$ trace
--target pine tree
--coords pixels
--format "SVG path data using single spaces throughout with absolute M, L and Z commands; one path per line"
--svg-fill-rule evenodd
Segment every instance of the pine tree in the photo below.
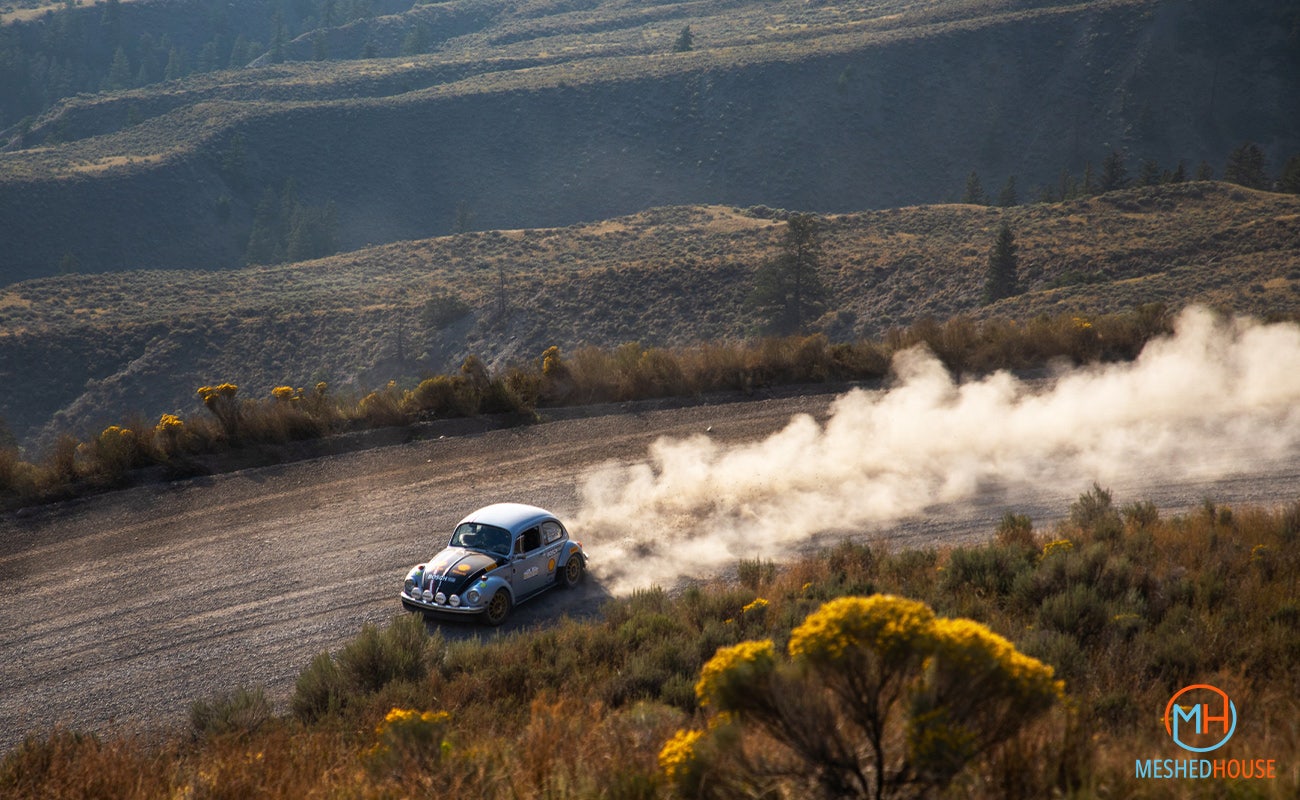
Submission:
M 1202 160 L 1198 166 L 1197 171 L 1195 176 L 1195 180 L 1200 181 L 1214 180 L 1214 173 L 1213 169 L 1207 161 Z
M 750 304 L 764 319 L 766 329 L 771 333 L 786 334 L 802 332 L 809 321 L 819 315 L 824 307 L 827 292 L 818 274 L 820 251 L 816 219 L 812 215 L 798 214 L 789 218 L 780 254 L 761 265 L 755 276 L 755 285 L 749 299 Z
M 1278 191 L 1285 193 L 1300 194 L 1300 155 L 1294 155 L 1286 162 L 1278 183 Z
M 687 52 L 693 50 L 693 34 L 689 25 L 686 25 L 679 34 L 674 44 L 673 48 L 674 52 Z
M 1010 175 L 999 194 L 998 205 L 1005 208 L 1015 206 L 1019 204 L 1019 198 L 1017 189 L 1015 175 Z
M 989 254 L 986 281 L 984 292 L 984 301 L 986 305 L 1019 293 L 1017 245 L 1009 224 L 1004 221 L 1000 226 L 995 242 Z
M 1129 182 L 1127 169 L 1124 162 L 1124 155 L 1117 150 L 1112 150 L 1103 161 L 1099 189 L 1102 193 L 1125 188 Z
M 183 51 L 174 46 L 170 48 L 168 62 L 164 70 L 164 78 L 167 80 L 175 80 L 181 78 L 187 73 Z
M 1161 173 L 1157 162 L 1152 159 L 1147 159 L 1142 162 L 1138 181 L 1141 186 L 1154 186 L 1161 183 Z
M 968 176 L 966 183 L 965 193 L 962 202 L 966 204 L 979 205 L 988 205 L 988 198 L 984 191 L 978 174 L 973 170 Z
M 1247 142 L 1233 151 L 1225 166 L 1223 180 L 1253 189 L 1267 189 L 1269 184 L 1266 168 L 1266 158 L 1261 148 L 1252 142 Z
M 132 72 L 129 60 L 123 47 L 119 46 L 116 50 L 112 63 L 104 84 L 105 90 L 116 91 L 132 87 Z

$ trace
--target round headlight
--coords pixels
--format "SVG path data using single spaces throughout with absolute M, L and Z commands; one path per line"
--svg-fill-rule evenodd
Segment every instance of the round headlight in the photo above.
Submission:
M 433 594 L 431 590 L 425 589 L 422 595 L 424 600 L 429 603 L 433 598 Z
M 466 597 L 467 602 L 471 605 L 474 605 L 478 603 L 480 599 L 480 595 L 477 589 L 472 589 L 467 592 Z
M 461 599 L 458 595 L 454 594 L 449 597 L 450 606 L 457 607 L 461 605 Z
M 415 587 L 415 581 L 411 578 L 408 577 L 405 581 L 404 587 L 405 593 L 409 596 L 416 596 L 418 592 Z
M 447 598 L 443 592 L 439 592 L 435 595 L 434 599 L 437 604 L 445 604 Z

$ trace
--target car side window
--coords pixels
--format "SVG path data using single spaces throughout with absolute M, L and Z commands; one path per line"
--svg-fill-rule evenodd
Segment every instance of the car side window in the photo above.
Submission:
M 548 545 L 560 540 L 563 536 L 563 530 L 559 523 L 554 521 L 547 521 L 541 527 L 543 541 Z
M 538 528 L 532 528 L 522 533 L 518 538 L 516 552 L 518 554 L 528 553 L 541 547 L 541 535 Z

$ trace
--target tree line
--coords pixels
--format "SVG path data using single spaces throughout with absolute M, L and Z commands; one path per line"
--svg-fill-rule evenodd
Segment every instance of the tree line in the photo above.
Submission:
M 129 89 L 205 72 L 243 67 L 266 53 L 274 61 L 282 59 L 281 48 L 289 41 L 306 32 L 376 15 L 376 0 L 251 0 L 241 4 L 196 3 L 139 12 L 116 0 L 88 8 L 67 0 L 62 7 L 31 21 L 0 25 L 0 130 L 42 113 L 60 100 L 78 93 Z M 157 15 L 166 14 L 170 18 L 162 25 Z
M 1163 167 L 1154 158 L 1140 161 L 1136 175 L 1131 174 L 1124 152 L 1113 150 L 1102 159 L 1098 169 L 1091 161 L 1087 162 L 1081 175 L 1075 175 L 1068 169 L 1062 169 L 1056 184 L 1039 186 L 1034 201 L 1047 203 L 1076 199 L 1134 186 L 1152 186 L 1196 180 L 1213 180 L 1218 176 L 1208 161 L 1201 161 L 1195 170 L 1189 174 L 1185 160 L 1180 160 L 1173 168 Z M 1276 175 L 1270 173 L 1267 156 L 1259 145 L 1253 142 L 1245 142 L 1228 154 L 1221 177 L 1223 181 L 1255 189 L 1300 194 L 1300 154 L 1291 155 Z M 1023 203 L 1015 175 L 1010 175 L 995 197 L 987 192 L 977 171 L 973 170 L 967 176 L 961 201 L 966 204 L 1010 207 Z

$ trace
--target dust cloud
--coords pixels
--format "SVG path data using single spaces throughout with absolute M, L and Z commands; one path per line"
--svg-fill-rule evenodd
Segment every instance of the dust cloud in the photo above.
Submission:
M 1006 509 L 1016 510 L 1017 498 L 1049 491 L 1073 497 L 1096 481 L 1103 486 L 1137 476 L 1148 485 L 1220 478 L 1295 453 L 1300 442 L 1300 326 L 1219 317 L 1196 307 L 1179 315 L 1173 335 L 1150 342 L 1134 362 L 1065 370 L 1046 380 L 1024 381 L 1004 372 L 961 384 L 925 349 L 911 349 L 895 357 L 893 388 L 873 392 L 855 390 L 836 398 L 824 423 L 802 414 L 765 440 L 740 446 L 720 447 L 705 435 L 653 443 L 643 463 L 607 466 L 586 477 L 574 526 L 600 555 L 597 573 L 616 593 L 714 572 L 742 558 L 772 558 L 808 542 L 819 533 L 876 530 L 908 520 L 924 522 L 927 509 L 996 496 Z

